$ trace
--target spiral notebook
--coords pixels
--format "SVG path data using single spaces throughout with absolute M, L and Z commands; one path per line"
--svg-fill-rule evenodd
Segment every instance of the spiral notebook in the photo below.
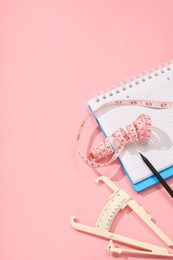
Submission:
M 94 115 L 105 137 L 107 137 L 113 133 L 114 133 L 117 128 L 126 126 L 127 125 L 136 119 L 139 114 L 147 114 L 151 116 L 153 123 L 153 132 L 149 140 L 139 143 L 128 145 L 124 150 L 119 157 L 122 167 L 129 178 L 135 190 L 138 192 L 147 188 L 157 183 L 157 180 L 143 162 L 140 157 L 139 152 L 143 153 L 151 162 L 160 173 L 164 179 L 173 176 L 173 109 L 154 109 L 136 106 L 115 106 L 113 105 L 97 111 Z M 88 101 L 88 106 L 92 112 L 103 104 L 115 99 L 135 99 L 156 100 L 173 101 L 173 63 L 169 63 L 148 73 L 146 73 L 142 76 L 138 77 L 131 81 L 114 87 L 107 91 Z

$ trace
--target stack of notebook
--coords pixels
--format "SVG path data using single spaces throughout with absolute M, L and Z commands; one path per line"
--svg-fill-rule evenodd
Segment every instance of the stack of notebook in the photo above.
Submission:
M 173 109 L 154 109 L 137 106 L 116 106 L 112 105 L 101 110 L 95 113 L 95 117 L 105 137 L 107 137 L 113 133 L 119 128 L 127 125 L 136 119 L 139 114 L 147 114 L 151 116 L 153 123 L 153 132 L 150 139 L 141 143 L 131 144 L 127 146 L 119 157 L 119 159 L 125 172 L 129 178 L 135 190 L 138 192 L 151 186 L 157 183 L 157 180 L 142 161 L 139 155 L 139 151 L 147 156 L 155 167 L 161 174 L 164 179 L 173 175 Z M 112 88 L 108 91 L 88 101 L 88 106 L 92 112 L 103 104 L 115 99 L 138 99 L 168 101 L 173 101 L 173 64 L 171 63 L 142 76 L 130 82 L 123 84 L 118 87 Z

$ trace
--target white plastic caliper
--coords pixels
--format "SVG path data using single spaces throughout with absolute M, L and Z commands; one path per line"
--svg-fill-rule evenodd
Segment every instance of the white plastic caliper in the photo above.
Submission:
M 96 227 L 92 227 L 78 223 L 76 217 L 74 216 L 71 217 L 71 225 L 76 229 L 80 231 L 105 238 L 110 240 L 107 248 L 110 252 L 118 254 L 125 253 L 159 256 L 172 257 L 173 259 L 173 255 L 165 248 L 157 246 L 144 242 L 114 233 L 110 232 L 110 228 L 112 223 L 118 212 L 128 206 L 154 231 L 154 233 L 158 235 L 169 247 L 173 246 L 173 242 L 162 232 L 152 220 L 151 216 L 145 211 L 143 207 L 138 204 L 135 200 L 131 199 L 129 195 L 122 189 L 120 189 L 112 182 L 105 176 L 102 176 L 96 179 L 96 183 L 103 182 L 109 186 L 114 192 L 109 198 L 107 203 L 101 212 L 96 223 Z M 129 249 L 116 247 L 113 245 L 113 241 L 119 242 L 136 248 L 138 249 Z

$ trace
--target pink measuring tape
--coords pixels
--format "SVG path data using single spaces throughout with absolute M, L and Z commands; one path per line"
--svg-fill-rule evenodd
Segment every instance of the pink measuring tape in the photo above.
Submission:
M 124 128 L 120 128 L 115 131 L 112 135 L 106 138 L 91 150 L 90 155 L 90 159 L 86 158 L 78 149 L 78 152 L 84 162 L 88 165 L 95 168 L 99 168 L 104 167 L 108 165 L 117 159 L 117 158 L 128 143 L 132 143 L 147 140 L 150 136 L 152 132 L 152 121 L 149 115 L 141 114 L 137 119 L 130 124 Z M 80 140 L 83 128 L 90 116 L 104 108 L 111 105 L 135 105 L 157 109 L 164 109 L 173 108 L 173 102 L 156 101 L 140 100 L 116 100 L 105 103 L 87 116 L 82 123 L 79 129 L 77 139 L 77 144 L 79 148 Z M 113 154 L 113 155 L 109 161 L 105 163 L 96 163 L 101 159 L 110 155 Z

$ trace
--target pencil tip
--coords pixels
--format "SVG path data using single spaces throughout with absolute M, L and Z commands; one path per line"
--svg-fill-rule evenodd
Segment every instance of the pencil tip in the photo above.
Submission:
M 145 156 L 139 152 L 139 153 L 143 160 L 145 157 Z

